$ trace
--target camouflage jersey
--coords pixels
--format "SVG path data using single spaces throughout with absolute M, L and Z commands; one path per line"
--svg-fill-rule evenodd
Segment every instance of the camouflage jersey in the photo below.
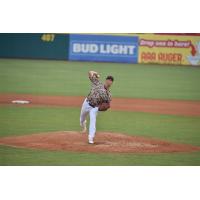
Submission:
M 92 83 L 92 87 L 90 92 L 87 97 L 87 99 L 91 105 L 96 106 L 97 106 L 102 103 L 105 102 L 110 102 L 111 100 L 111 95 L 110 91 L 105 88 L 103 83 L 102 83 L 94 76 L 92 77 L 90 77 L 90 79 Z

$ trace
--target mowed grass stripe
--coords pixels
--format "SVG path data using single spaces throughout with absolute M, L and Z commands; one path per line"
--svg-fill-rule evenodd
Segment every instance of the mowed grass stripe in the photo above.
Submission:
M 200 136 L 199 132 L 200 128 L 200 117 L 186 117 L 145 113 L 126 112 L 114 111 L 105 112 L 99 113 L 97 121 L 97 131 L 107 131 L 120 132 L 129 134 L 146 136 L 151 137 L 173 141 L 179 143 L 186 143 L 194 145 L 200 145 Z M 76 108 L 64 108 L 36 107 L 25 107 L 8 106 L 4 107 L 0 107 L 0 137 L 7 136 L 29 134 L 33 133 L 42 132 L 56 131 L 63 130 L 80 130 L 79 123 L 79 117 L 80 109 Z
M 102 81 L 107 74 L 112 74 L 115 78 L 115 82 L 112 89 L 113 97 L 151 98 L 158 99 L 181 99 L 200 100 L 200 68 L 196 67 L 183 66 L 149 65 L 124 64 L 114 63 L 103 63 L 81 62 L 54 61 L 40 60 L 1 59 L 0 59 L 0 93 L 17 93 L 51 95 L 60 95 L 85 96 L 88 92 L 90 88 L 90 84 L 86 74 L 90 70 L 97 70 L 102 76 Z

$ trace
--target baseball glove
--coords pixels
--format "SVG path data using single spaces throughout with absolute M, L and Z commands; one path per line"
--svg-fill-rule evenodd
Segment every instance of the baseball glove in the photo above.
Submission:
M 98 110 L 101 111 L 105 111 L 109 109 L 110 107 L 110 103 L 105 102 L 103 103 L 102 103 L 98 106 Z

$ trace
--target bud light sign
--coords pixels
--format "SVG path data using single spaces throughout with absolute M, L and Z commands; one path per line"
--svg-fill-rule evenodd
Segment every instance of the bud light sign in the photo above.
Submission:
M 137 63 L 138 59 L 138 37 L 136 36 L 121 36 L 99 35 L 89 35 L 71 34 L 70 36 L 69 55 L 69 60 L 91 61 L 113 62 L 118 62 Z

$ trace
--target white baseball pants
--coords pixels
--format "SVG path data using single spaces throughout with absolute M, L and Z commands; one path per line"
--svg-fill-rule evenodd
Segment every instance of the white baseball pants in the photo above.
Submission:
M 89 132 L 89 138 L 93 139 L 95 137 L 96 129 L 96 119 L 98 112 L 98 107 L 96 107 L 94 108 L 89 105 L 89 102 L 87 102 L 87 99 L 85 99 L 82 105 L 80 116 L 80 124 L 82 127 L 86 119 L 88 114 L 89 114 L 90 119 Z

